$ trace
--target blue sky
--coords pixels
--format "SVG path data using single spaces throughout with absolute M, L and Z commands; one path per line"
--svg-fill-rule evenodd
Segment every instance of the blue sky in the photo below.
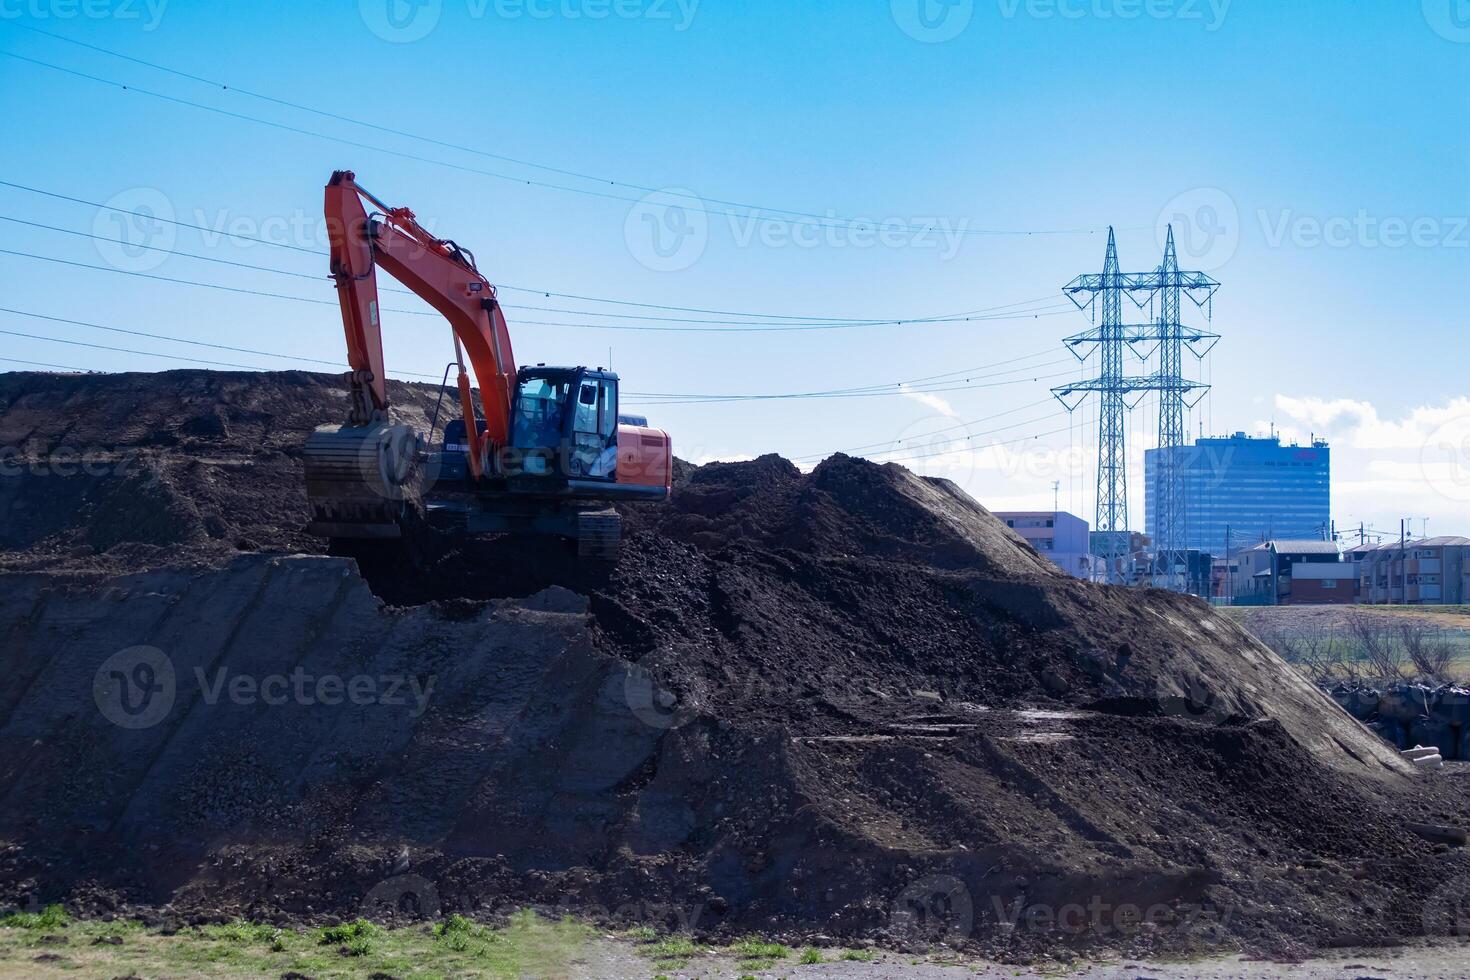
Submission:
M 212 4 L 135 0 L 0 0 L 0 50 L 100 78 L 86 79 L 11 57 L 0 58 L 1 168 L 8 182 L 279 243 L 264 246 L 0 186 L 0 215 L 126 241 L 124 246 L 3 220 L 8 248 L 103 268 L 0 255 L 5 308 L 326 361 L 343 356 L 334 307 L 145 279 L 116 269 L 333 301 L 329 283 L 137 249 L 140 243 L 321 277 L 320 188 L 333 168 L 354 168 L 365 186 L 473 250 L 492 282 L 584 296 L 732 312 L 720 317 L 503 291 L 521 360 L 602 364 L 610 357 L 632 392 L 748 395 L 863 387 L 956 373 L 952 377 L 877 397 L 645 405 L 688 458 L 732 458 L 770 451 L 801 458 L 855 446 L 963 482 L 991 508 L 1050 507 L 1055 480 L 1062 506 L 1091 518 L 1095 432 L 1086 409 L 1070 419 L 1045 398 L 1068 375 L 1060 338 L 1089 326 L 1058 297 L 1068 279 L 1100 269 L 1107 226 L 1116 225 L 1124 269 L 1154 268 L 1164 222 L 1177 221 L 1182 261 L 1223 281 L 1212 312 L 1222 343 L 1196 373 L 1215 383 L 1190 428 L 1325 434 L 1335 443 L 1334 516 L 1342 525 L 1428 518 L 1430 533 L 1470 533 L 1470 412 L 1464 342 L 1470 206 L 1470 5 L 1461 0 L 1281 3 L 1258 0 L 910 0 L 789 4 L 752 0 L 352 0 Z M 0 330 L 271 368 L 311 364 L 217 351 L 0 312 Z M 388 315 L 387 361 L 398 373 L 438 374 L 451 352 L 446 327 L 430 316 Z M 0 356 L 108 370 L 158 370 L 186 363 L 4 335 Z M 353 125 L 180 77 L 24 29 L 33 28 L 254 92 L 438 140 L 455 148 Z M 992 319 L 816 330 L 729 329 L 820 321 L 749 318 L 750 312 L 832 320 L 921 319 L 979 309 Z M 1147 402 L 1132 416 L 1131 450 L 1150 445 L 1155 419 Z M 704 327 L 700 332 L 595 329 L 586 325 Z M 414 297 L 388 295 L 385 306 L 424 310 Z M 1133 523 L 1142 523 L 1142 483 L 1133 481 Z M 141 93 L 139 89 L 220 109 L 218 113 Z

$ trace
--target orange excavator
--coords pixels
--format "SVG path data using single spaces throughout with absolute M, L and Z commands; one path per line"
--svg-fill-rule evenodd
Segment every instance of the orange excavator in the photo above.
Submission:
M 334 171 L 325 191 L 325 215 L 331 246 L 331 271 L 339 297 L 348 350 L 349 414 L 344 424 L 317 427 L 304 448 L 306 488 L 312 512 L 311 533 L 334 540 L 401 539 L 413 521 L 470 534 L 517 532 L 555 535 L 576 541 L 581 557 L 616 560 L 622 525 L 612 502 L 666 500 L 671 492 L 672 448 L 669 435 L 640 417 L 619 415 L 619 377 L 610 370 L 584 367 L 515 366 L 508 326 L 493 285 L 478 271 L 472 252 L 426 232 L 409 209 L 389 207 L 356 183 L 352 171 Z M 445 425 L 442 444 L 390 419 L 376 275 L 380 267 L 428 303 L 449 322 L 453 336 L 460 417 Z

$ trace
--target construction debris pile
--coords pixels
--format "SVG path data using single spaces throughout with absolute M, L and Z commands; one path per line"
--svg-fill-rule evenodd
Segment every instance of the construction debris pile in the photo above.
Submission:
M 0 627 L 9 682 L 0 692 L 0 904 L 63 899 L 80 911 L 291 920 L 385 912 L 493 914 L 524 903 L 702 933 L 972 946 L 1012 956 L 1090 947 L 1180 951 L 1223 945 L 1288 956 L 1329 945 L 1391 942 L 1460 921 L 1451 883 L 1470 868 L 1460 851 L 1406 831 L 1405 819 L 1454 824 L 1453 795 L 1352 719 L 1266 648 L 1195 600 L 1164 593 L 1102 589 L 1060 575 L 954 485 L 838 455 L 806 474 L 778 457 L 680 470 L 673 504 L 626 508 L 623 560 L 613 569 L 585 566 L 541 541 L 444 539 L 418 561 L 330 556 L 304 534 L 298 448 L 313 424 L 342 414 L 339 380 L 311 375 L 186 372 L 88 377 L 0 375 L 0 445 L 13 446 L 0 487 Z M 422 427 L 438 393 L 399 385 L 392 397 Z

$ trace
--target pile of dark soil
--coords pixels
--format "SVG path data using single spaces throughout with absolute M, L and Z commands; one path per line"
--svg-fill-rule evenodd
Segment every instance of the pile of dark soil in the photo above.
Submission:
M 223 559 L 237 551 L 321 551 L 322 543 L 303 534 L 304 499 L 300 450 L 312 427 L 342 420 L 348 401 L 342 377 L 290 371 L 265 377 L 256 373 L 183 370 L 156 374 L 60 375 L 25 373 L 0 375 L 0 567 L 88 567 L 125 571 L 189 554 Z M 426 430 L 439 392 L 434 386 L 389 382 L 395 417 Z
M 295 446 L 342 407 L 333 378 L 172 372 L 158 376 L 0 378 L 0 432 L 52 449 L 72 434 L 57 407 L 92 404 L 98 432 L 124 433 L 129 450 L 162 432 L 175 441 L 149 456 L 182 477 L 218 458 L 252 461 L 247 469 L 167 482 L 166 501 L 201 529 L 151 541 L 175 520 L 113 522 L 97 504 L 33 520 L 46 489 L 7 489 L 7 520 L 23 504 L 0 584 L 1 665 L 20 680 L 0 697 L 0 898 L 65 897 L 83 910 L 166 906 L 176 915 L 312 918 L 383 909 L 490 912 L 527 902 L 699 931 L 976 944 L 1011 956 L 1101 945 L 1144 951 L 1223 945 L 1291 955 L 1334 944 L 1387 943 L 1460 922 L 1453 882 L 1468 862 L 1403 830 L 1404 817 L 1446 819 L 1457 774 L 1431 784 L 1262 645 L 1193 598 L 1091 586 L 1061 575 L 954 485 L 839 455 L 806 474 L 779 458 L 684 468 L 672 504 L 627 508 L 624 558 L 613 570 L 580 566 L 540 539 L 441 540 L 417 563 L 286 554 L 307 549 Z M 116 723 L 118 690 L 151 682 L 166 663 L 176 683 L 167 710 L 147 727 Z M 265 698 L 262 677 L 371 678 L 363 699 Z M 145 427 L 110 420 L 109 385 L 150 406 Z M 377 696 L 396 677 L 404 691 L 432 689 L 418 713 Z M 108 660 L 141 645 L 158 652 L 145 676 Z M 238 697 L 213 684 L 221 669 L 248 678 Z M 81 483 L 74 500 L 107 500 L 108 491 Z

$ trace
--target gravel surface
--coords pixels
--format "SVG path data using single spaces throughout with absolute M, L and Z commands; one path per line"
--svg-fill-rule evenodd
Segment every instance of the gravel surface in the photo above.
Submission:
M 599 980 L 644 980 L 658 972 L 673 980 L 735 980 L 742 977 L 824 980 L 1056 980 L 1069 977 L 1078 980 L 1338 980 L 1463 980 L 1470 972 L 1470 944 L 1429 945 L 1417 944 L 1390 949 L 1349 950 L 1298 962 L 1277 962 L 1236 956 L 1164 961 L 1119 959 L 1111 962 L 1052 963 L 1031 967 L 974 960 L 944 963 L 887 953 L 879 954 L 873 962 L 825 962 L 815 965 L 799 965 L 792 958 L 768 969 L 752 968 L 725 957 L 704 957 L 676 970 L 653 967 L 624 943 L 602 940 L 591 945 L 575 976 Z M 823 951 L 829 961 L 839 955 L 834 951 Z

